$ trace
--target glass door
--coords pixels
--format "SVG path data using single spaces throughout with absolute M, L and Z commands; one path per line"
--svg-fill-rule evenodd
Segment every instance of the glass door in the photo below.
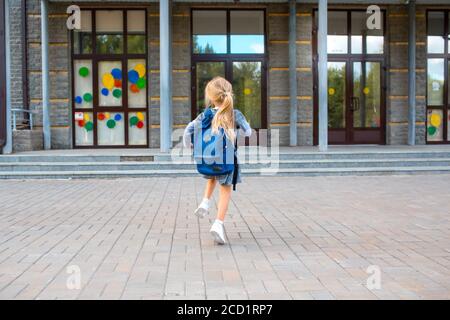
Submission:
M 247 120 L 253 128 L 258 129 L 263 128 L 262 123 L 262 62 L 258 61 L 233 61 L 232 66 L 232 81 L 235 98 L 234 102 L 235 104 L 235 108 L 239 109 L 245 116 Z
M 381 62 L 373 61 L 332 61 L 328 63 L 328 106 L 329 128 L 329 141 L 334 144 L 365 143 L 382 143 L 382 113 L 383 107 L 381 70 L 382 70 Z
M 382 85 L 381 72 L 382 68 L 380 62 L 370 61 L 357 61 L 352 63 L 351 95 L 349 101 L 349 118 L 352 125 L 350 135 L 351 143 L 382 143 L 382 138 L 381 134 L 382 130 L 381 126 L 382 102 Z
M 374 29 L 367 26 L 368 13 L 364 10 L 353 10 L 335 9 L 328 11 L 328 28 L 327 41 L 328 65 L 328 131 L 330 144 L 385 144 L 385 127 L 386 127 L 384 82 L 385 78 L 384 66 L 386 47 L 384 36 L 384 23 L 385 11 L 380 12 L 380 26 Z M 314 144 L 318 144 L 318 124 L 319 120 L 318 109 L 318 48 L 317 30 L 318 19 L 317 14 L 315 10 L 314 45 L 314 98 Z
M 341 61 L 335 61 L 331 62 L 328 62 L 328 125 L 329 129 L 328 134 L 330 143 L 335 144 L 339 144 L 346 143 L 348 139 L 347 129 L 347 111 L 348 107 L 347 81 L 347 62 Z
M 192 106 L 193 106 L 192 118 L 194 119 L 197 115 L 203 111 L 205 107 L 205 101 L 204 94 L 205 88 L 208 82 L 216 76 L 220 76 L 226 78 L 226 61 L 204 61 L 195 63 L 193 75 L 195 76 L 194 87 L 195 94 L 193 95 L 194 99 Z

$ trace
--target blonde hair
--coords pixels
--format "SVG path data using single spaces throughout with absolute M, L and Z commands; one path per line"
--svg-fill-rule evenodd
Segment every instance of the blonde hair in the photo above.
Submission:
M 220 106 L 212 121 L 212 133 L 218 133 L 219 128 L 223 129 L 227 138 L 234 143 L 235 137 L 235 125 L 233 103 L 233 95 L 231 83 L 222 77 L 216 77 L 209 81 L 205 88 L 205 98 L 206 106 Z

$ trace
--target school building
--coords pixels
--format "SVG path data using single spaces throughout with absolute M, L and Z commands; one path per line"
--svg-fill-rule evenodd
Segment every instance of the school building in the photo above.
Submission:
M 202 1 L 190 0 L 126 0 L 118 1 L 4 0 L 0 9 L 1 28 L 0 67 L 0 145 L 5 153 L 23 150 L 91 148 L 159 148 L 163 151 L 170 150 L 172 130 L 183 127 L 204 108 L 203 90 L 207 81 L 219 74 L 233 83 L 237 108 L 241 110 L 255 129 L 278 129 L 282 146 L 299 146 L 343 144 L 399 145 L 448 144 L 450 140 L 450 0 L 269 0 Z M 79 6 L 80 29 L 76 27 L 78 10 L 73 5 Z

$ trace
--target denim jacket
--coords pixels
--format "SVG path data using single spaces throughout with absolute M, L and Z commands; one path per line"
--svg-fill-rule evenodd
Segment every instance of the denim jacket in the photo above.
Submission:
M 234 112 L 235 124 L 237 128 L 238 126 L 240 131 L 245 137 L 251 136 L 252 130 L 250 126 L 242 112 L 234 108 Z M 194 132 L 196 122 L 201 122 L 203 116 L 203 112 L 198 115 L 196 119 L 190 122 L 187 126 L 184 132 L 183 139 L 183 144 L 187 149 L 191 144 L 191 136 Z M 218 109 L 212 109 L 214 112 Z

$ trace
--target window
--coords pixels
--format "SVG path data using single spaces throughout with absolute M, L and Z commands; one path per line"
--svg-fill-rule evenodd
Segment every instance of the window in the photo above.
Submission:
M 147 93 L 147 58 L 146 11 L 137 9 L 129 10 L 115 10 L 93 9 L 81 11 L 82 23 L 81 30 L 73 32 L 73 70 L 72 74 L 73 84 L 73 99 L 74 143 L 75 147 L 118 146 L 148 146 L 147 113 L 148 100 Z
M 368 16 L 365 11 L 352 11 L 351 14 L 351 53 L 356 54 L 360 54 L 364 53 L 371 54 L 383 54 L 384 45 L 383 24 L 380 29 L 367 29 L 367 20 Z M 380 12 L 381 16 L 381 21 L 384 21 L 383 12 Z
M 427 43 L 427 49 L 428 53 L 444 53 L 445 41 L 444 34 L 445 22 L 444 24 L 445 19 L 444 12 L 429 12 L 428 15 L 427 30 L 428 28 Z
M 104 54 L 118 54 L 123 53 L 123 11 L 113 10 L 108 11 L 104 10 L 96 11 L 96 39 L 97 53 Z
M 449 78 L 450 66 L 449 35 L 449 25 L 444 22 L 450 20 L 450 11 L 428 11 L 427 16 L 427 98 L 426 96 L 427 110 L 426 118 L 427 126 L 427 143 L 450 143 L 450 95 Z
M 193 47 L 194 53 L 227 53 L 227 43 L 226 20 L 226 11 L 205 10 L 197 11 L 193 11 Z
M 128 53 L 133 54 L 145 54 L 146 50 L 146 38 L 145 11 L 141 10 L 128 10 L 127 13 L 128 32 L 127 33 L 127 49 Z
M 73 34 L 74 42 L 73 49 L 75 54 L 87 54 L 92 53 L 92 11 L 81 11 L 81 30 L 76 30 Z
M 328 13 L 328 24 L 327 47 L 328 54 L 378 54 L 380 55 L 384 53 L 384 12 L 380 11 L 381 17 L 381 28 L 377 29 L 369 29 L 367 26 L 367 19 L 369 16 L 366 11 L 358 10 L 330 10 Z M 318 15 L 315 13 L 316 27 L 318 24 Z
M 192 27 L 193 31 L 192 46 L 194 54 L 265 54 L 265 43 L 264 26 L 265 22 L 263 10 L 193 10 L 192 15 Z
M 231 53 L 247 53 L 264 54 L 264 16 L 263 11 L 231 11 L 230 13 Z
M 343 11 L 330 11 L 328 14 L 328 30 L 327 43 L 328 53 L 333 54 L 344 54 L 348 53 L 348 41 L 347 18 L 347 12 Z

